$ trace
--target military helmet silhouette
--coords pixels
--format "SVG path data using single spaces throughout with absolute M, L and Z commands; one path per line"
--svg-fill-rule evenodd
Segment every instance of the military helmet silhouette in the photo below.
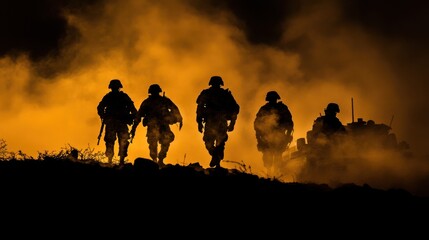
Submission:
M 268 101 L 275 101 L 281 99 L 279 95 L 276 91 L 271 91 L 267 92 L 265 100 Z
M 123 87 L 120 81 L 121 80 L 115 79 L 114 79 L 110 81 L 108 88 L 113 89 L 118 89 Z
M 329 103 L 326 108 L 325 111 L 328 112 L 333 112 L 338 113 L 340 112 L 339 105 L 336 103 Z
M 157 84 L 153 84 L 149 87 L 148 92 L 150 94 L 155 95 L 161 93 L 159 92 L 163 92 L 162 91 L 161 87 Z
M 209 85 L 212 86 L 223 86 L 224 84 L 224 83 L 221 77 L 219 76 L 213 76 L 210 78 Z

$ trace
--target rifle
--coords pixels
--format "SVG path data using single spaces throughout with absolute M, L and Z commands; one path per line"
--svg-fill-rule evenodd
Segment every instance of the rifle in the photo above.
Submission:
M 132 143 L 133 139 L 135 135 L 136 129 L 138 125 L 138 123 L 134 123 L 132 126 L 130 133 L 131 135 L 130 143 Z
M 98 137 L 97 145 L 99 145 L 100 140 L 104 129 L 105 123 L 103 118 L 102 123 Z

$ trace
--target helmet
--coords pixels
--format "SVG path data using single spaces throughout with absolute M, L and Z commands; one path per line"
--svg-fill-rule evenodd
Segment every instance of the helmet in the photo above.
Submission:
M 149 94 L 154 95 L 159 94 L 161 91 L 162 93 L 162 91 L 161 87 L 157 84 L 153 84 L 149 87 L 148 92 Z
M 335 103 L 329 103 L 326 108 L 325 111 L 328 112 L 333 112 L 338 113 L 340 112 L 339 105 Z
M 280 98 L 279 94 L 275 91 L 270 91 L 268 92 L 267 92 L 265 100 L 268 101 L 276 101 L 280 99 Z
M 114 79 L 110 81 L 108 88 L 113 89 L 118 89 L 123 87 L 120 81 L 121 80 L 115 79 Z
M 210 78 L 209 85 L 211 86 L 215 85 L 216 86 L 223 86 L 224 84 L 224 83 L 221 77 L 219 76 L 213 76 Z

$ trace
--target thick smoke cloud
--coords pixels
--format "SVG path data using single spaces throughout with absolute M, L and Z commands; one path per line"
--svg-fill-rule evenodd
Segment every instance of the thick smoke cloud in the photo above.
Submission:
M 206 151 L 195 120 L 196 98 L 201 90 L 207 87 L 211 75 L 223 76 L 226 88 L 230 88 L 241 108 L 235 131 L 231 133 L 226 146 L 224 166 L 232 168 L 244 163 L 254 173 L 265 176 L 261 153 L 257 151 L 253 123 L 256 112 L 263 105 L 266 92 L 275 89 L 292 112 L 295 124 L 294 139 L 305 137 L 314 120 L 330 101 L 340 104 L 339 118 L 345 125 L 358 118 L 389 124 L 393 118 L 392 127 L 399 140 L 407 140 L 417 160 L 395 159 L 389 162 L 384 159 L 372 165 L 374 171 L 364 179 L 359 173 L 366 165 L 356 165 L 343 181 L 365 182 L 384 187 L 397 184 L 406 187 L 418 185 L 417 181 L 428 175 L 426 137 L 429 133 L 426 95 L 428 71 L 425 64 L 429 55 L 426 45 L 429 36 L 427 28 L 428 17 L 423 10 L 426 4 L 419 1 L 346 1 L 262 1 L 214 1 L 171 0 L 157 1 L 50 1 L 46 0 L 25 9 L 16 1 L 3 2 L 1 25 L 4 30 L 0 39 L 0 76 L 4 85 L 1 91 L 0 132 L 10 151 L 22 150 L 31 155 L 47 150 L 57 150 L 69 144 L 79 149 L 90 147 L 104 152 L 104 144 L 96 145 L 100 121 L 96 113 L 96 106 L 108 89 L 108 82 L 114 78 L 121 79 L 125 89 L 138 107 L 146 96 L 148 87 L 153 83 L 158 83 L 169 97 L 178 105 L 184 117 L 184 128 L 172 127 L 176 137 L 167 156 L 166 163 L 184 163 L 199 162 L 207 168 L 210 158 Z M 148 157 L 145 129 L 140 125 L 129 151 L 129 162 L 138 157 Z M 289 163 L 283 178 L 292 182 L 295 173 L 301 171 L 301 163 Z M 384 179 L 376 177 L 379 171 L 386 173 Z M 351 104 L 352 97 L 354 101 L 353 114 Z

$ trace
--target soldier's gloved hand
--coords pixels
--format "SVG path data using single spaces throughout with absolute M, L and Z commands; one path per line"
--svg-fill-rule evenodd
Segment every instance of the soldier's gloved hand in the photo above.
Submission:
M 203 126 L 202 122 L 198 122 L 198 130 L 201 134 L 203 131 Z
M 228 132 L 230 132 L 234 130 L 235 122 L 236 121 L 231 121 L 228 127 Z
M 183 121 L 180 121 L 179 124 L 179 129 L 180 131 L 183 126 Z

